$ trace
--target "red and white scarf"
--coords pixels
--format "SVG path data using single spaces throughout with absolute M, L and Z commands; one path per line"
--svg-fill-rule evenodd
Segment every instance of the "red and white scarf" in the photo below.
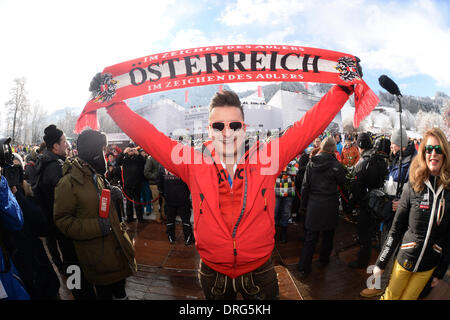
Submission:
M 378 103 L 379 99 L 358 74 L 355 56 L 335 51 L 288 45 L 224 45 L 218 46 L 201 47 L 155 54 L 121 63 L 105 68 L 102 73 L 104 79 L 98 91 L 94 92 L 92 97 L 85 107 L 77 120 L 75 132 L 80 133 L 86 126 L 98 131 L 98 124 L 96 110 L 103 107 L 107 107 L 134 97 L 152 93 L 195 86 L 241 82 L 257 82 L 261 81 L 280 82 L 308 82 L 331 83 L 347 86 L 354 85 L 355 101 L 354 127 L 358 127 L 360 123 L 375 107 Z

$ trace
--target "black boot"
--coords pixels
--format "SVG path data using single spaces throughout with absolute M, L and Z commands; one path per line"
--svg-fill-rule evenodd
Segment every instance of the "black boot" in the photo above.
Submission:
M 168 236 L 168 241 L 169 239 L 170 244 L 175 244 L 176 240 L 175 233 L 175 224 L 173 223 L 168 223 L 170 224 L 166 224 L 166 232 Z
M 194 237 L 192 230 L 191 224 L 183 224 L 183 229 L 185 244 L 187 246 L 195 242 Z
M 285 244 L 288 242 L 287 237 L 287 227 L 281 227 L 280 242 L 280 243 Z

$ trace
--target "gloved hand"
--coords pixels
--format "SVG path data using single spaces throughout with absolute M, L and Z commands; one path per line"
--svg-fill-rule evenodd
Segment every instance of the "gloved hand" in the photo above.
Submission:
M 101 73 L 97 73 L 93 78 L 90 83 L 89 90 L 91 92 L 95 92 L 99 90 L 100 90 L 100 85 L 102 84 L 103 80 L 102 74 Z
M 357 57 L 355 55 L 356 63 L 356 68 L 358 73 L 361 79 L 363 77 L 363 73 L 362 68 L 359 62 L 362 61 Z
M 102 236 L 105 236 L 109 234 L 111 230 L 111 226 L 109 218 L 103 218 L 99 217 L 98 219 L 100 227 L 102 234 Z
M 356 64 L 356 70 L 360 78 L 364 77 L 363 76 L 363 73 L 362 68 L 360 64 L 360 60 L 361 61 L 358 57 L 355 56 Z M 351 95 L 354 91 L 354 85 L 345 86 L 341 85 L 337 85 L 342 89 L 349 95 Z
M 111 195 L 111 199 L 114 201 L 122 201 L 123 199 L 123 194 L 120 188 L 116 186 L 111 186 L 110 189 Z

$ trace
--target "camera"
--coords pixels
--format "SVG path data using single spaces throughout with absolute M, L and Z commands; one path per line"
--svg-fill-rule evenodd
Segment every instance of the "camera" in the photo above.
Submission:
M 3 167 L 7 165 L 12 165 L 13 163 L 13 158 L 14 158 L 11 146 L 10 147 L 11 138 L 4 138 L 0 139 L 0 167 Z

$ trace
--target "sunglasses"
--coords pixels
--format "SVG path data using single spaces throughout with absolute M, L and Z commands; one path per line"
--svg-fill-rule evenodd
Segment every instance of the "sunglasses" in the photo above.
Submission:
M 425 151 L 427 154 L 431 154 L 433 151 L 434 149 L 437 154 L 441 154 L 443 153 L 442 149 L 440 145 L 434 145 L 436 146 L 430 145 L 426 145 L 425 147 Z
M 230 130 L 236 131 L 241 129 L 246 126 L 244 122 L 237 121 L 233 121 L 231 122 L 215 122 L 211 124 L 210 123 L 210 127 L 217 131 L 223 131 L 226 125 Z

